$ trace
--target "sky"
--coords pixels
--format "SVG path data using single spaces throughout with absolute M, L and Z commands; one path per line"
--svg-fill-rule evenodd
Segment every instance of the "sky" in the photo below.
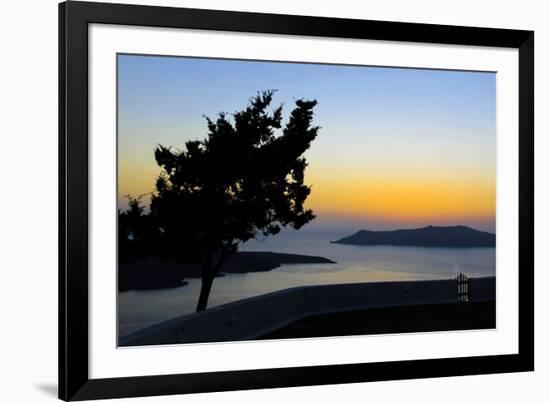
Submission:
M 297 98 L 316 99 L 314 123 L 322 128 L 305 155 L 308 164 L 304 181 L 313 188 L 305 206 L 313 209 L 318 218 L 310 226 L 320 228 L 344 228 L 380 230 L 438 225 L 464 225 L 494 233 L 496 206 L 496 74 L 489 72 L 473 72 L 419 69 L 191 58 L 158 56 L 118 55 L 118 208 L 125 209 L 127 205 L 126 195 L 138 196 L 153 191 L 155 179 L 160 171 L 154 160 L 153 151 L 157 144 L 182 148 L 187 140 L 204 138 L 208 132 L 203 114 L 215 118 L 220 111 L 231 113 L 246 108 L 249 99 L 261 90 L 277 89 L 272 105 L 283 104 L 283 126 Z

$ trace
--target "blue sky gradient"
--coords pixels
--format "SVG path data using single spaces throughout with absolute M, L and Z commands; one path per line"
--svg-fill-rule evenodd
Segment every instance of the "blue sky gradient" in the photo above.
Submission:
M 154 163 L 153 150 L 156 144 L 171 145 L 182 148 L 187 140 L 202 138 L 208 133 L 203 115 L 215 117 L 218 112 L 233 112 L 246 107 L 248 99 L 260 90 L 277 89 L 273 105 L 283 104 L 285 121 L 297 98 L 317 99 L 315 123 L 322 127 L 307 156 L 309 164 L 305 180 L 313 186 L 311 201 L 323 217 L 321 221 L 353 221 L 378 227 L 415 226 L 421 224 L 466 224 L 486 230 L 494 230 L 496 139 L 496 74 L 488 72 L 472 72 L 395 68 L 187 58 L 179 57 L 118 55 L 119 208 L 126 207 L 125 195 L 151 191 L 158 168 Z M 388 183 L 396 183 L 395 197 L 418 193 L 420 188 L 438 186 L 433 208 L 438 213 L 428 214 L 431 206 L 419 205 L 417 214 L 404 207 L 405 212 L 380 210 L 376 200 L 359 194 L 370 192 L 368 186 L 355 192 L 358 198 L 346 213 L 346 199 L 350 199 L 350 181 L 378 182 L 372 189 L 379 191 Z M 446 203 L 442 191 L 457 187 L 457 198 L 471 192 L 464 200 L 464 212 L 462 217 L 456 208 L 439 208 L 437 202 Z M 322 192 L 339 192 L 337 183 L 343 183 L 341 200 L 330 201 Z M 364 214 L 357 208 L 364 204 Z M 317 186 L 319 197 L 314 197 Z

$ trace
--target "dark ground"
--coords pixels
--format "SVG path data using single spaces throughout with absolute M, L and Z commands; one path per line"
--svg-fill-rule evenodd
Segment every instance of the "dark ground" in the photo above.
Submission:
M 483 329 L 496 328 L 496 311 L 495 300 L 480 302 L 390 307 L 326 314 L 302 319 L 257 339 L 301 338 L 331 336 L 378 334 L 458 330 Z

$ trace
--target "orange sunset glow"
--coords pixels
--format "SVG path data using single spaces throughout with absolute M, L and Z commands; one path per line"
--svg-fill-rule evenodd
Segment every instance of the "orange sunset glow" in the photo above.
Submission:
M 372 220 L 387 222 L 390 228 L 405 224 L 465 224 L 494 232 L 496 208 L 495 78 L 493 74 L 464 72 L 327 66 L 267 63 L 257 70 L 258 64 L 234 61 L 141 58 L 127 57 L 120 60 L 119 100 L 120 104 L 119 124 L 118 207 L 124 209 L 127 205 L 126 195 L 141 196 L 146 205 L 159 171 L 152 155 L 157 143 L 182 148 L 187 140 L 202 138 L 207 132 L 203 114 L 213 117 L 220 111 L 235 111 L 245 106 L 248 98 L 261 88 L 277 88 L 275 102 L 287 105 L 282 115 L 286 118 L 293 99 L 304 97 L 318 100 L 314 122 L 321 127 L 318 136 L 305 155 L 308 165 L 304 181 L 313 189 L 305 204 L 321 219 L 327 217 L 368 222 Z M 209 77 L 222 76 L 228 70 L 247 77 L 237 86 L 230 80 L 220 81 L 221 87 L 198 86 Z

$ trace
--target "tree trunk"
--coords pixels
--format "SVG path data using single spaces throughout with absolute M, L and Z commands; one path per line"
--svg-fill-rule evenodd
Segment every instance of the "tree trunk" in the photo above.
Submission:
M 203 275 L 201 278 L 201 288 L 199 298 L 196 309 L 196 312 L 202 311 L 206 309 L 210 292 L 212 287 L 213 282 L 215 275 Z
M 227 256 L 227 255 L 223 250 L 218 261 L 214 266 L 211 266 L 212 257 L 208 258 L 206 265 L 201 266 L 201 289 L 196 309 L 196 312 L 202 311 L 206 309 L 208 302 L 209 295 L 212 287 L 213 282 L 216 276 L 220 270 Z

